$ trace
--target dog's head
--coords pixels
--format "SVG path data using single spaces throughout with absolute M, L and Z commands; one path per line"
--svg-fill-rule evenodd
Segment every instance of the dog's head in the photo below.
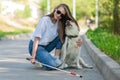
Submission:
M 77 27 L 77 25 L 75 24 L 76 23 L 70 20 L 67 20 L 65 24 L 66 29 L 67 28 L 71 28 L 69 27 L 73 28 L 71 27 Z
M 68 20 L 67 19 L 65 26 L 66 24 L 65 31 L 66 35 L 77 35 L 79 32 L 78 27 L 75 23 L 75 22 Z

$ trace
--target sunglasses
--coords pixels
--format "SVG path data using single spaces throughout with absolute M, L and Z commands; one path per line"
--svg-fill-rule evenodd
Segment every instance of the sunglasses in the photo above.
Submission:
M 62 18 L 65 16 L 60 10 L 56 10 L 56 12 L 58 15 L 59 13 Z

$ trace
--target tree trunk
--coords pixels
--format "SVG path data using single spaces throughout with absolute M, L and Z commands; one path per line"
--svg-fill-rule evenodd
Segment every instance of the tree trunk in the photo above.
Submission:
M 114 0 L 114 5 L 113 14 L 113 18 L 114 22 L 113 20 L 114 24 L 114 28 L 113 26 L 114 32 L 114 34 L 120 35 L 120 19 L 119 8 L 119 4 L 120 0 Z

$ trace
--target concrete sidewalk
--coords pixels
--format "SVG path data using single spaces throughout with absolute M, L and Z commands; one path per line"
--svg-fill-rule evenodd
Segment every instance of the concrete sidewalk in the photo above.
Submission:
M 102 76 L 98 70 L 95 65 L 90 58 L 84 46 L 84 44 L 82 45 L 81 54 L 81 55 L 86 62 L 91 65 L 95 67 L 92 69 L 87 69 L 85 68 L 81 70 L 75 69 L 65 69 L 69 71 L 74 71 L 79 74 L 84 76 L 83 77 L 83 78 L 76 77 L 74 76 L 70 76 L 70 75 L 56 70 L 52 71 L 47 71 L 40 68 L 37 68 L 24 58 L 29 57 L 30 57 L 28 53 L 28 47 L 29 37 L 22 37 L 21 35 L 20 39 L 10 40 L 1 40 L 0 43 L 0 80 L 49 80 L 47 79 L 52 80 L 104 80 Z

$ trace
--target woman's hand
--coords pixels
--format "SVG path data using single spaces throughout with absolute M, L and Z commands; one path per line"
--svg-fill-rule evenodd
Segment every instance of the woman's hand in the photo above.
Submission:
M 79 38 L 77 42 L 76 40 L 77 46 L 81 46 L 82 44 L 82 39 Z
M 32 64 L 35 64 L 35 58 L 31 58 L 31 60 L 30 60 Z

